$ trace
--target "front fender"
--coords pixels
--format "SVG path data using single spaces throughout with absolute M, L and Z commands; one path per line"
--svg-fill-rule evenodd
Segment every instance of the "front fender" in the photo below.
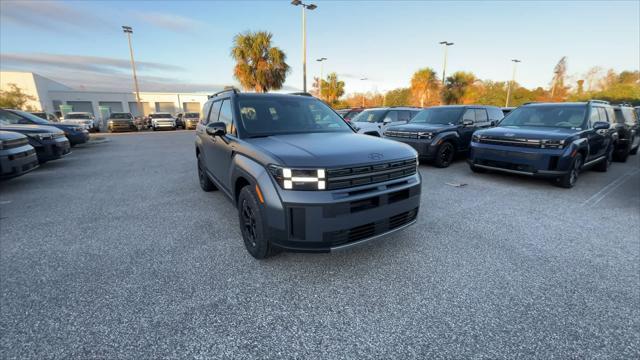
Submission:
M 447 131 L 436 135 L 431 144 L 433 146 L 440 144 L 443 141 L 449 141 L 453 142 L 457 149 L 458 148 L 460 147 L 460 137 L 458 133 L 454 131 Z

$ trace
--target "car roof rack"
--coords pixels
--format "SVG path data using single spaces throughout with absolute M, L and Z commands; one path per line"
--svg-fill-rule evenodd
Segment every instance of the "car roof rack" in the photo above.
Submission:
M 288 94 L 292 95 L 305 96 L 309 97 L 313 97 L 313 95 L 307 92 L 293 92 Z
M 609 101 L 593 99 L 591 100 L 589 100 L 588 103 L 607 104 L 611 104 L 610 103 Z
M 232 92 L 235 94 L 241 93 L 240 92 L 240 90 L 234 87 L 228 87 L 230 88 L 226 88 L 211 95 L 208 95 L 208 99 L 210 99 L 218 96 L 224 93 L 228 92 Z

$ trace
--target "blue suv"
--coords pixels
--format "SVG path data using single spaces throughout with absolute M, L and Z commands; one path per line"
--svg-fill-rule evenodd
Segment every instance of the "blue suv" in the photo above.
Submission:
M 611 163 L 614 147 L 617 140 L 617 133 L 609 124 L 615 121 L 615 114 L 608 102 L 596 100 L 578 103 L 534 103 L 526 104 L 516 109 L 504 118 L 497 127 L 475 132 L 472 137 L 470 156 L 468 161 L 472 171 L 479 172 L 491 170 L 553 179 L 561 187 L 570 188 L 574 186 L 581 170 L 592 167 L 600 171 L 606 171 Z

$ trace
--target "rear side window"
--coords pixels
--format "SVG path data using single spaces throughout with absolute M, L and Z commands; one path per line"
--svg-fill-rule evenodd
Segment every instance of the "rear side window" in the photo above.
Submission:
M 490 107 L 487 108 L 488 116 L 489 120 L 493 121 L 497 121 L 502 119 L 504 116 L 504 114 L 502 110 L 498 108 Z
M 632 109 L 630 108 L 623 108 L 625 107 L 618 109 L 615 110 L 616 119 L 617 123 L 630 125 L 634 125 L 635 123 L 635 118 L 634 120 L 635 115 Z

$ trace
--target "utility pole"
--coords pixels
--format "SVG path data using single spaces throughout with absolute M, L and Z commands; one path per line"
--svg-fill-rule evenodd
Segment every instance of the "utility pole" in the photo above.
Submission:
M 323 75 L 323 65 L 324 61 L 328 60 L 327 58 L 323 57 L 316 60 L 318 62 L 320 62 L 320 67 L 321 65 L 319 84 L 319 94 L 321 99 L 323 99 L 322 87 Z
M 521 62 L 521 60 L 516 59 L 512 59 L 513 64 L 513 68 L 512 79 L 508 86 L 508 88 L 506 100 L 505 107 L 508 107 L 509 105 L 512 88 L 514 84 L 515 80 L 516 68 L 517 64 Z
M 290 3 L 295 6 L 302 6 L 302 42 L 303 74 L 303 92 L 307 92 L 306 71 L 306 14 L 305 10 L 313 10 L 318 7 L 314 4 L 305 4 L 299 0 L 294 0 Z
M 454 43 L 445 41 L 442 41 L 438 44 L 444 45 L 444 61 L 443 65 L 442 82 L 443 87 L 445 83 L 446 70 L 447 62 L 447 53 L 448 47 L 454 45 Z
M 365 93 L 363 89 L 362 100 L 362 108 L 366 107 L 365 106 Z M 366 78 L 362 78 L 359 80 L 363 81 L 367 81 L 369 79 L 365 77 Z
M 137 107 L 139 115 L 143 118 L 145 114 L 141 106 L 138 82 L 137 77 L 133 50 L 131 38 L 131 34 L 133 33 L 132 27 L 128 26 L 122 26 L 123 32 L 127 34 L 128 42 L 130 53 L 130 58 L 132 69 L 134 85 L 135 90 Z

